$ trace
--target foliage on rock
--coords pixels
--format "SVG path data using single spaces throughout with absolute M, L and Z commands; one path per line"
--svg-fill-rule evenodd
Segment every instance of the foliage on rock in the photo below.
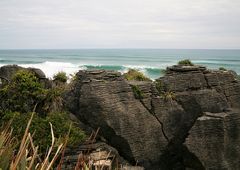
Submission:
M 68 115 L 61 106 L 62 102 L 62 94 L 65 89 L 61 86 L 47 89 L 43 87 L 38 78 L 31 72 L 25 70 L 21 70 L 16 73 L 13 77 L 9 84 L 5 85 L 0 91 L 0 124 L 4 124 L 6 122 L 11 120 L 13 129 L 14 136 L 18 139 L 23 135 L 25 127 L 29 118 L 30 118 L 31 112 L 35 111 L 36 115 L 34 116 L 30 130 L 34 136 L 35 142 L 41 149 L 45 148 L 51 144 L 51 135 L 49 127 L 49 122 L 53 123 L 53 128 L 55 132 L 56 137 L 60 142 L 68 133 L 71 123 L 72 125 L 70 132 L 69 144 L 73 145 L 74 144 L 80 142 L 84 139 L 85 136 L 83 132 L 79 129 L 75 123 L 71 121 Z
M 67 113 L 64 112 L 60 113 L 50 113 L 46 116 L 43 117 L 37 114 L 33 117 L 32 123 L 30 129 L 31 134 L 34 134 L 33 137 L 35 144 L 39 146 L 39 148 L 42 152 L 46 152 L 42 149 L 45 149 L 51 145 L 51 134 L 49 126 L 49 122 L 51 122 L 52 123 L 55 136 L 58 141 L 57 145 L 58 144 L 64 140 L 69 131 L 70 131 L 68 143 L 69 146 L 77 144 L 85 139 L 85 135 L 83 131 L 73 122 L 69 118 Z M 20 139 L 23 135 L 24 134 L 27 123 L 32 113 L 7 112 L 5 112 L 1 120 L 2 125 L 5 122 L 12 121 L 11 126 L 13 129 L 13 135 L 17 138 L 15 139 Z
M 163 85 L 163 83 L 159 80 L 158 79 L 155 83 L 155 86 L 157 90 L 159 93 L 160 97 L 164 99 L 165 100 L 174 100 L 175 98 L 175 93 L 171 91 L 166 90 Z
M 145 96 L 144 95 L 143 93 L 137 85 L 133 85 L 132 86 L 131 85 L 133 92 L 136 99 L 141 99 Z
M 56 81 L 57 81 L 61 82 L 66 83 L 68 79 L 66 73 L 64 72 L 58 72 L 58 73 L 54 75 L 53 79 Z
M 25 112 L 29 112 L 33 110 L 35 105 L 40 102 L 45 98 L 48 91 L 45 89 L 43 87 L 35 75 L 31 72 L 24 70 L 19 70 L 13 77 L 10 83 L 3 87 L 0 91 L 0 97 L 4 99 L 1 103 L 0 107 L 1 111 L 14 111 Z
M 178 62 L 178 65 L 187 66 L 193 66 L 194 64 L 188 59 L 184 59 L 186 60 L 182 60 Z
M 124 74 L 125 79 L 129 80 L 129 81 L 133 80 L 138 81 L 150 81 L 152 80 L 147 77 L 142 73 L 134 69 L 130 69 L 127 73 Z
M 227 69 L 223 67 L 219 67 L 219 70 L 222 71 L 227 71 Z

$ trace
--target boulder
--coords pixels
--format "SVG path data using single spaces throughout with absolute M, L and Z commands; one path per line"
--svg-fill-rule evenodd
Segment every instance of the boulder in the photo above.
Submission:
M 0 77 L 5 79 L 9 81 L 10 81 L 14 74 L 18 71 L 23 69 L 22 67 L 15 65 L 8 65 L 0 67 Z
M 42 79 L 46 79 L 46 77 L 43 71 L 39 69 L 35 68 L 24 68 L 17 65 L 8 65 L 0 67 L 0 77 L 8 80 L 11 80 L 14 74 L 20 70 L 28 70 L 32 72 L 36 75 L 37 78 Z

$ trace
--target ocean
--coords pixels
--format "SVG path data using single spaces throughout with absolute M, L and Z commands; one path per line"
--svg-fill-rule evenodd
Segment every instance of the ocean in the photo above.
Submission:
M 227 50 L 183 49 L 79 49 L 55 50 L 0 50 L 0 66 L 11 64 L 16 64 L 25 67 L 32 67 L 39 68 L 44 71 L 47 77 L 51 77 L 59 71 L 64 71 L 69 75 L 73 74 L 79 70 L 90 69 L 96 69 L 115 70 L 122 73 L 127 72 L 129 68 L 137 69 L 152 79 L 155 79 L 163 75 L 163 70 L 167 67 L 176 64 L 179 60 L 190 59 L 195 64 L 206 66 L 212 69 L 217 69 L 220 67 L 233 70 L 240 74 L 240 50 Z

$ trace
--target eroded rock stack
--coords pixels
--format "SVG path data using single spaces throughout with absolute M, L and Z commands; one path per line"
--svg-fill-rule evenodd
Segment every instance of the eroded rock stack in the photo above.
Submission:
M 150 170 L 165 169 L 240 169 L 240 135 L 240 84 L 236 79 L 235 75 L 228 71 L 214 71 L 208 70 L 204 67 L 194 66 L 174 66 L 167 69 L 166 75 L 155 82 L 127 82 L 119 73 L 110 71 L 79 71 L 77 74 L 77 79 L 72 89 L 66 96 L 66 104 L 70 111 L 86 124 L 93 128 L 101 128 L 100 133 L 106 140 L 108 144 L 116 148 L 121 156 L 128 161 L 133 164 L 137 163 Z M 136 88 L 140 94 L 136 95 Z

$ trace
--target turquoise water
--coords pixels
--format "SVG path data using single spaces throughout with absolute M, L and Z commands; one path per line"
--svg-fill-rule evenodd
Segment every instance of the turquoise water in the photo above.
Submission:
M 193 50 L 185 49 L 187 50 L 173 49 L 82 49 L 74 50 L 67 50 L 0 50 L 0 66 L 11 64 L 17 64 L 26 67 L 34 67 L 42 69 L 48 77 L 52 77 L 56 73 L 60 71 L 64 71 L 70 74 L 83 69 L 101 69 L 114 70 L 122 72 L 126 72 L 129 68 L 134 68 L 139 70 L 148 76 L 153 79 L 157 78 L 162 75 L 162 70 L 169 66 L 176 64 L 179 60 L 186 59 L 190 59 L 193 63 L 203 65 L 213 69 L 217 69 L 220 67 L 224 67 L 235 71 L 240 75 L 240 50 Z

